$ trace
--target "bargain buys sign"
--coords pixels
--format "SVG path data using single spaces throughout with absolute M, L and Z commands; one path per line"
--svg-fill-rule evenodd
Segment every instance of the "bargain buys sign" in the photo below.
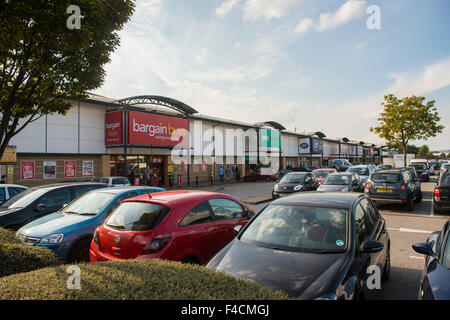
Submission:
M 188 120 L 186 119 L 173 117 L 140 112 L 136 111 L 128 111 L 128 143 L 132 145 L 174 146 L 189 146 Z
M 116 111 L 112 112 L 106 113 L 105 128 L 105 145 L 119 145 L 123 144 L 123 111 Z

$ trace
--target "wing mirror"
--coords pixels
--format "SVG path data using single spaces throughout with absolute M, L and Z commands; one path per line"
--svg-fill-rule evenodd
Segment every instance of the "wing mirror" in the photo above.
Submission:
M 383 250 L 384 248 L 384 244 L 378 241 L 372 240 L 367 240 L 364 244 L 362 252 L 365 253 L 375 253 Z
M 237 225 L 239 226 L 235 226 L 233 229 L 233 230 L 235 233 L 236 234 L 237 234 L 241 231 L 242 227 L 241 225 Z
M 41 212 L 45 210 L 46 209 L 46 205 L 41 203 L 39 204 L 38 204 L 35 210 L 38 212 Z
M 418 253 L 433 257 L 439 260 L 439 258 L 434 252 L 432 248 L 431 243 L 417 243 L 412 246 L 413 249 Z

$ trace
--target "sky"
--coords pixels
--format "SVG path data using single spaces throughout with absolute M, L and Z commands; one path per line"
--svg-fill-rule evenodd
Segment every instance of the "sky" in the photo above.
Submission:
M 383 144 L 382 140 L 370 132 L 369 128 L 377 125 L 384 95 L 392 93 L 400 98 L 412 95 L 425 96 L 426 100 L 434 100 L 445 129 L 442 134 L 424 141 L 413 141 L 417 145 L 428 144 L 432 150 L 450 149 L 450 0 L 412 0 L 402 1 L 380 0 L 137 0 L 135 14 L 120 33 L 121 45 L 111 56 L 111 61 L 106 67 L 107 75 L 103 85 L 95 93 L 117 99 L 140 95 L 163 95 L 179 100 L 193 107 L 202 114 L 253 123 L 263 121 L 278 121 L 289 130 L 300 132 L 322 131 L 329 138 L 346 137 L 350 139 Z

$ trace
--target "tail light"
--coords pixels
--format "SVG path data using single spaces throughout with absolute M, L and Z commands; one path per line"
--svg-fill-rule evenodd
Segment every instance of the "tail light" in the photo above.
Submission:
M 440 186 L 437 186 L 434 191 L 434 197 L 436 200 L 440 200 Z
M 365 190 L 368 191 L 370 190 L 371 185 L 369 181 L 367 182 L 366 182 L 365 186 Z
M 164 234 L 166 235 L 161 235 L 154 238 L 146 245 L 142 251 L 142 254 L 150 254 L 155 253 L 163 249 L 170 241 L 172 237 L 171 234 Z
M 98 245 L 99 246 L 100 246 L 99 239 L 99 228 L 97 228 L 94 233 L 93 239 L 94 243 Z
M 402 191 L 406 191 L 406 183 L 402 183 L 401 188 Z

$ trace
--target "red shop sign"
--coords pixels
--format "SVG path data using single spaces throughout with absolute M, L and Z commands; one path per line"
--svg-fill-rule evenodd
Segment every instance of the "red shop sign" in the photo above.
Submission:
M 105 120 L 105 145 L 118 145 L 123 144 L 123 111 L 116 111 L 112 112 L 106 113 Z
M 21 176 L 21 180 L 34 180 L 35 178 L 35 162 L 33 161 L 21 161 L 20 164 Z
M 64 161 L 64 177 L 67 178 L 74 178 L 76 175 L 76 161 L 72 160 L 68 161 Z
M 134 111 L 128 111 L 128 143 L 132 145 L 143 145 L 166 146 L 174 146 L 179 145 L 184 146 L 188 146 L 188 119 L 166 116 Z

